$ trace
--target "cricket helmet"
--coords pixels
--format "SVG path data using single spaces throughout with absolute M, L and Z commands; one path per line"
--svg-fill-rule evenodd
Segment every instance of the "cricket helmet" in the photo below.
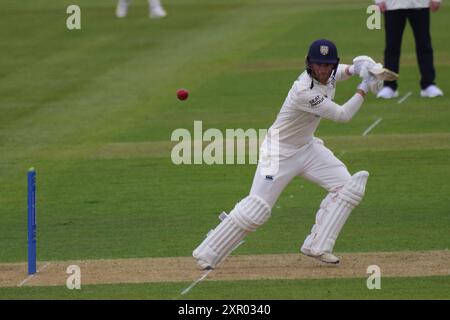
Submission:
M 306 67 L 307 71 L 310 76 L 312 71 L 311 68 L 311 63 L 326 64 L 332 64 L 334 65 L 332 74 L 334 75 L 336 73 L 338 65 L 340 60 L 338 56 L 337 46 L 332 42 L 328 40 L 324 39 L 320 39 L 315 41 L 310 45 L 307 57 L 306 58 Z

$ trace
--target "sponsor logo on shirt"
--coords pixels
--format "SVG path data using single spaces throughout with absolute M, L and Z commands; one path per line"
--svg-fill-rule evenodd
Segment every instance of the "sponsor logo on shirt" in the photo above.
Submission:
M 326 99 L 322 96 L 319 95 L 317 96 L 313 99 L 309 101 L 311 108 L 314 108 L 325 100 Z

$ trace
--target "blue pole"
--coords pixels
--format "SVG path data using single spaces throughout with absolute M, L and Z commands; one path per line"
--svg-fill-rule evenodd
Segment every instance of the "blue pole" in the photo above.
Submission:
M 30 168 L 28 171 L 28 274 L 32 274 L 36 273 L 36 172 L 34 168 Z

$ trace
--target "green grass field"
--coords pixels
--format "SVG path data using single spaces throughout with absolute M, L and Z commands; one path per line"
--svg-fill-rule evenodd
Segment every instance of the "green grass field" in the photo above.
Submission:
M 170 136 L 176 128 L 186 128 L 192 132 L 194 120 L 202 120 L 204 131 L 208 128 L 268 128 L 275 118 L 292 83 L 303 70 L 308 45 L 317 38 L 330 38 L 337 44 L 342 62 L 350 64 L 354 56 L 366 54 L 382 62 L 385 30 L 368 30 L 366 8 L 373 1 L 347 0 L 163 0 L 169 15 L 163 20 L 148 19 L 146 0 L 134 0 L 128 18 L 118 20 L 114 15 L 116 2 L 112 0 L 79 0 L 82 30 L 68 31 L 66 25 L 68 0 L 37 0 L 30 2 L 3 0 L 0 35 L 0 263 L 26 261 L 26 171 L 35 166 L 38 176 L 38 259 L 42 261 L 87 259 L 189 256 L 208 230 L 216 225 L 218 213 L 229 210 L 249 192 L 256 165 L 173 165 L 170 156 Z M 448 249 L 450 224 L 450 105 L 448 96 L 430 100 L 419 97 L 419 75 L 411 29 L 408 25 L 403 41 L 401 66 L 400 97 L 411 91 L 411 96 L 401 104 L 369 97 L 355 118 L 346 125 L 323 120 L 317 134 L 346 164 L 351 172 L 366 170 L 371 173 L 365 198 L 349 219 L 336 245 L 336 252 L 361 252 Z M 364 279 L 357 279 L 203 282 L 185 298 L 194 299 L 450 299 L 450 277 L 386 278 L 381 290 L 367 290 Z M 296 179 L 287 187 L 274 208 L 272 218 L 237 250 L 236 254 L 295 253 L 313 224 L 316 210 L 326 192 L 307 181 Z M 186 283 L 135 284 L 83 286 L 82 290 L 75 292 L 62 287 L 0 288 L 0 299 L 174 299 Z M 437 83 L 446 94 L 450 93 L 450 51 L 447 46 L 448 6 L 445 1 L 440 11 L 432 16 L 432 32 Z M 338 86 L 336 101 L 343 104 L 353 93 L 359 80 L 352 79 Z M 176 100 L 176 90 L 182 87 L 190 89 L 190 98 L 183 102 Z M 384 120 L 366 136 L 361 134 L 379 117 Z
M 179 292 L 190 284 L 188 283 L 169 283 L 114 285 L 82 285 L 81 290 L 69 290 L 64 286 L 48 287 L 2 288 L 0 292 L 3 299 L 162 299 L 166 300 L 189 299 L 212 299 L 216 300 L 226 299 L 265 300 L 269 299 L 276 300 L 293 300 L 302 299 L 306 300 L 331 299 L 449 299 L 448 288 L 450 284 L 449 277 L 421 277 L 417 278 L 389 278 L 382 281 L 381 290 L 368 290 L 364 279 L 344 279 L 286 280 L 207 282 L 202 283 L 186 296 L 180 296 Z

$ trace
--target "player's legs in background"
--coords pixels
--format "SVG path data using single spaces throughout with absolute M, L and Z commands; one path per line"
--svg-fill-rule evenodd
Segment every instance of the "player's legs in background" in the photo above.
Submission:
M 161 0 L 148 0 L 149 6 L 149 16 L 152 18 L 162 18 L 167 16 L 167 14 L 163 7 L 160 1 Z
M 385 12 L 385 44 L 386 46 L 384 52 L 384 66 L 389 69 L 397 73 L 399 72 L 399 63 L 401 50 L 402 38 L 406 22 L 407 10 L 401 9 L 399 10 L 389 10 Z M 397 89 L 397 81 L 385 81 L 383 85 L 389 87 L 396 92 Z
M 301 248 L 301 252 L 307 255 L 315 257 L 324 262 L 329 263 L 338 263 L 340 259 L 332 254 L 335 242 L 341 230 L 352 210 L 359 204 L 363 197 L 368 176 L 367 171 L 361 171 L 351 176 L 346 167 L 331 151 L 324 146 L 320 139 L 307 150 L 308 160 L 307 167 L 301 176 L 320 185 L 329 192 L 322 202 L 316 216 L 315 223 Z
M 415 41 L 417 59 L 421 76 L 420 87 L 421 85 L 421 97 L 433 97 L 442 96 L 443 94 L 442 90 L 436 86 L 434 82 L 435 78 L 435 70 L 434 66 L 432 42 L 430 32 L 430 11 L 428 7 L 423 9 L 411 10 L 410 11 L 408 18 L 413 30 Z
M 249 233 L 253 232 L 270 218 L 272 208 L 282 191 L 293 177 L 295 177 L 301 170 L 296 164 L 295 157 L 288 158 L 290 159 L 280 161 L 277 172 L 269 172 L 264 170 L 265 164 L 260 162 L 255 174 L 251 190 L 249 195 L 236 204 L 234 208 L 218 226 L 207 235 L 206 239 L 193 251 L 193 255 L 201 269 L 207 269 L 214 268 L 224 260 L 241 242 Z
M 415 40 L 416 51 L 417 59 L 421 75 L 421 80 L 420 84 L 422 89 L 424 89 L 430 85 L 434 84 L 435 76 L 435 71 L 433 63 L 433 52 L 430 31 L 430 15 L 429 8 L 424 8 L 422 9 L 409 10 L 408 19 L 411 25 Z
M 117 6 L 116 9 L 116 15 L 118 18 L 122 18 L 127 16 L 128 10 L 128 8 L 131 2 L 131 0 L 118 0 Z

